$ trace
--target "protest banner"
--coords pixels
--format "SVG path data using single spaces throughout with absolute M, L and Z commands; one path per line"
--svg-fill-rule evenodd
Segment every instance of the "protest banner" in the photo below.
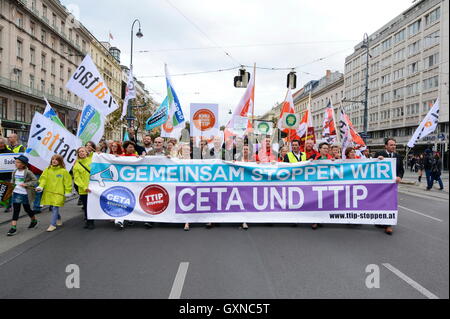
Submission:
M 7 173 L 12 172 L 16 169 L 15 164 L 15 157 L 19 157 L 21 155 L 26 155 L 22 153 L 2 153 L 4 154 L 0 154 L 0 173 Z
M 219 135 L 219 113 L 218 104 L 207 104 L 191 103 L 190 106 L 191 115 L 190 118 L 190 135 L 198 137 L 211 137 Z
M 119 107 L 107 86 L 101 75 L 97 69 L 90 56 L 88 54 L 72 75 L 66 85 L 66 88 L 94 107 L 102 114 L 106 116 L 114 111 Z
M 142 158 L 118 157 L 107 154 L 94 154 L 89 188 L 92 192 L 88 196 L 88 219 L 107 220 L 113 218 L 140 221 L 177 223 L 235 222 L 272 223 L 329 223 L 395 225 L 397 221 L 397 185 L 395 181 L 395 159 L 376 160 L 328 161 L 302 162 L 294 164 L 280 163 L 276 165 L 232 162 L 227 162 L 220 160 L 187 160 L 169 159 L 165 157 L 146 157 Z
M 12 195 L 15 185 L 9 182 L 0 182 L 0 205 L 6 207 L 8 206 L 10 198 L 12 197 Z
M 101 139 L 104 133 L 104 129 L 105 117 L 97 110 L 92 106 L 85 103 L 81 115 L 77 132 L 77 137 L 79 137 L 84 145 L 89 141 L 93 141 L 94 143 L 98 143 Z
M 58 154 L 63 157 L 67 170 L 71 169 L 77 157 L 76 151 L 82 144 L 80 139 L 53 121 L 41 114 L 36 112 L 31 125 L 28 143 L 28 148 L 25 155 L 29 158 L 29 163 L 43 171 L 46 168 L 50 165 L 50 160 L 53 155 Z

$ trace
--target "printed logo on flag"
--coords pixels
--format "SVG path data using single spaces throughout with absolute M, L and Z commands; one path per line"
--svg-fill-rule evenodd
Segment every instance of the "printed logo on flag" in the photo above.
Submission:
M 117 186 L 108 189 L 101 194 L 100 199 L 100 205 L 103 211 L 108 215 L 112 217 L 122 217 L 130 214 L 134 209 L 136 202 L 135 197 L 132 191 L 127 188 L 119 186 Z
M 270 131 L 270 127 L 267 123 L 263 122 L 261 123 L 259 123 L 257 127 L 258 131 L 264 134 L 266 134 Z
M 215 126 L 216 122 L 216 118 L 213 112 L 207 109 L 201 109 L 194 113 L 193 117 L 193 121 L 196 128 L 201 131 L 207 131 L 211 129 Z
M 158 215 L 164 212 L 167 208 L 169 204 L 169 195 L 166 189 L 161 186 L 157 185 L 150 185 L 145 188 L 141 193 L 139 198 L 139 202 L 142 209 L 147 213 L 151 215 Z
M 286 113 L 283 116 L 283 128 L 291 129 L 295 129 L 298 128 L 299 124 L 299 116 L 298 114 Z

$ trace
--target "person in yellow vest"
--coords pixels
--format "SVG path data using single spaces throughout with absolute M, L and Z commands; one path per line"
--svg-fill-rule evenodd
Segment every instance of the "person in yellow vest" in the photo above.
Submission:
M 90 191 L 88 188 L 89 185 L 91 164 L 93 158 L 88 156 L 88 152 L 85 147 L 80 147 L 77 151 L 78 158 L 74 165 L 73 170 L 74 183 L 78 188 L 78 193 L 79 193 L 83 208 L 85 220 L 85 224 L 84 228 L 91 230 L 95 228 L 94 220 L 89 220 L 87 216 L 87 198 Z
M 307 158 L 306 153 L 300 151 L 300 141 L 298 140 L 293 140 L 291 144 L 292 150 L 292 151 L 287 153 L 284 159 L 284 162 L 291 163 L 296 163 L 302 161 L 307 161 Z
M 25 151 L 25 147 L 22 145 L 18 143 L 18 135 L 16 134 L 11 134 L 8 138 L 9 144 L 7 147 L 8 150 L 12 153 L 24 153 Z
M 47 230 L 47 232 L 51 232 L 55 230 L 57 226 L 62 226 L 61 216 L 59 213 L 59 208 L 64 206 L 66 197 L 70 197 L 72 194 L 72 178 L 71 176 L 65 167 L 64 158 L 60 155 L 53 155 L 49 167 L 45 169 L 39 180 L 39 185 L 36 189 L 37 192 L 44 192 L 41 201 L 41 205 L 45 205 L 52 206 L 51 224 Z

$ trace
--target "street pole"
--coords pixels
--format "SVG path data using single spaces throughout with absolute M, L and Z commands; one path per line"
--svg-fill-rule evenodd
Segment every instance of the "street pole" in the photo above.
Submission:
M 366 49 L 366 71 L 365 86 L 365 90 L 364 111 L 364 122 L 363 127 L 364 135 L 364 139 L 366 142 L 368 130 L 368 91 L 369 71 L 369 38 L 366 32 L 364 35 L 364 45 Z
M 130 61 L 130 72 L 132 72 L 133 66 L 133 43 L 134 35 L 133 30 L 136 23 L 140 24 L 139 25 L 139 30 L 136 34 L 137 38 L 142 38 L 143 36 L 142 32 L 141 31 L 141 24 L 139 20 L 135 19 L 132 24 L 131 31 L 131 42 Z M 129 101 L 127 107 L 127 116 L 128 128 L 131 128 L 131 124 L 132 110 L 131 101 Z

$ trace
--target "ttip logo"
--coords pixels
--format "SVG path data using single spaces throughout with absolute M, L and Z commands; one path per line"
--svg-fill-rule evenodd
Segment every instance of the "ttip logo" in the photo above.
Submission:
M 139 202 L 142 209 L 147 213 L 151 215 L 157 215 L 163 213 L 167 208 L 169 204 L 169 195 L 166 189 L 158 185 L 149 185 L 142 191 L 139 198 Z

